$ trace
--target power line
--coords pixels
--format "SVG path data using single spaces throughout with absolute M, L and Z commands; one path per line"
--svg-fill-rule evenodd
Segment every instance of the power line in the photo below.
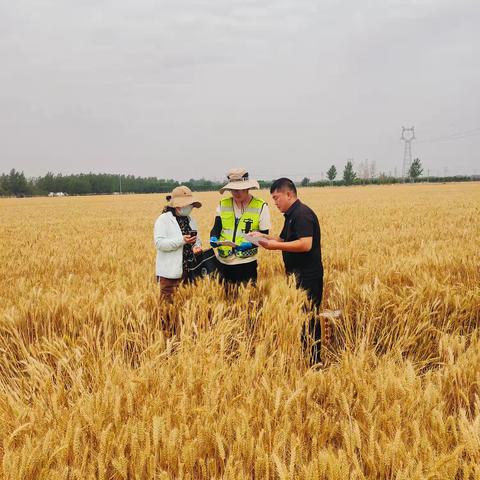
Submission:
M 474 129 L 461 132 L 454 133 L 434 138 L 419 141 L 416 143 L 434 143 L 444 141 L 461 140 L 467 138 L 480 134 L 480 127 Z

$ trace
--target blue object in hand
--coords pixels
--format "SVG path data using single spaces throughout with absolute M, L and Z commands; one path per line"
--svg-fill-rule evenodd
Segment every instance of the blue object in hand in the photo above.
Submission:
M 244 251 L 252 248 L 253 246 L 254 245 L 250 242 L 243 242 L 235 248 L 239 251 Z
M 217 241 L 218 243 L 218 238 L 214 236 L 213 235 L 210 239 L 210 244 L 212 248 L 217 248 L 218 246 Z

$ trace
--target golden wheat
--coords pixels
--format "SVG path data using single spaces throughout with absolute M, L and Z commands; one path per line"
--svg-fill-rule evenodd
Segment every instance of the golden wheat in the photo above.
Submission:
M 261 252 L 258 288 L 241 288 L 235 297 L 227 296 L 217 281 L 209 279 L 180 289 L 172 309 L 158 302 L 158 288 L 154 281 L 153 223 L 164 204 L 162 195 L 0 200 L 0 479 L 207 479 L 236 478 L 275 479 L 480 479 L 480 337 L 477 329 L 480 318 L 480 187 L 474 184 L 305 189 L 299 194 L 320 216 L 326 277 L 323 308 L 342 310 L 341 332 L 346 348 L 325 353 L 330 366 L 321 371 L 308 370 L 300 346 L 300 330 L 305 318 L 300 306 L 305 297 L 284 276 L 279 253 Z M 203 241 L 208 239 L 218 193 L 199 194 L 205 206 L 195 213 Z M 273 211 L 274 230 L 279 232 L 283 216 Z M 167 319 L 178 323 L 177 336 L 170 336 Z

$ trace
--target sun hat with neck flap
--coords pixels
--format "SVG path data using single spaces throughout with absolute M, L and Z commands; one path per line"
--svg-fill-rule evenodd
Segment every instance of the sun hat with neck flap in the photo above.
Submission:
M 228 183 L 219 190 L 222 195 L 226 190 L 238 190 L 255 189 L 259 189 L 259 184 L 257 180 L 250 179 L 248 171 L 244 169 L 240 168 L 236 168 L 229 171 L 227 175 Z
M 167 205 L 173 208 L 180 208 L 185 207 L 191 205 L 196 208 L 200 208 L 202 205 L 193 195 L 192 191 L 187 186 L 181 185 L 182 186 L 175 187 L 170 194 L 165 197 L 169 203 Z

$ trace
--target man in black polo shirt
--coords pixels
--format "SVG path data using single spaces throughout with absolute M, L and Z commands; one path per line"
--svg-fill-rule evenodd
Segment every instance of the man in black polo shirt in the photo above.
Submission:
M 321 235 L 318 219 L 314 211 L 300 201 L 297 197 L 297 191 L 293 182 L 286 178 L 280 178 L 272 183 L 270 190 L 273 199 L 278 209 L 284 214 L 285 220 L 284 226 L 279 237 L 264 234 L 258 243 L 263 247 L 270 250 L 281 250 L 287 274 L 295 274 L 297 287 L 305 290 L 313 308 L 307 331 L 304 325 L 302 332 L 302 342 L 306 350 L 311 343 L 310 358 L 311 365 L 320 364 L 320 343 L 321 337 L 320 322 L 316 316 L 321 303 L 323 291 L 323 269 L 321 251 Z

